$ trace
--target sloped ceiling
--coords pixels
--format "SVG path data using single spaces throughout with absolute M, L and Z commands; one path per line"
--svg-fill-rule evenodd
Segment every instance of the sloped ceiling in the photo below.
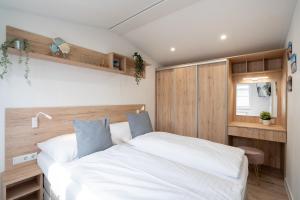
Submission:
M 284 42 L 289 26 L 296 0 L 90 0 L 86 1 L 80 0 L 28 0 L 24 1 L 16 0 L 0 0 L 0 7 L 23 11 L 35 14 L 106 29 L 118 34 L 126 38 L 156 61 L 162 65 L 169 65 L 215 58 L 283 47 Z M 219 39 L 221 34 L 225 34 L 229 37 L 224 42 Z M 176 52 L 170 52 L 170 47 L 176 47 Z
M 151 57 L 163 65 L 168 65 L 223 57 L 283 47 L 296 1 L 294 0 L 202 0 L 190 6 L 170 14 L 160 19 L 147 24 L 122 35 L 133 43 L 144 50 Z M 228 38 L 224 41 L 220 40 L 220 34 L 226 34 Z M 177 48 L 175 52 L 168 51 L 173 46 Z

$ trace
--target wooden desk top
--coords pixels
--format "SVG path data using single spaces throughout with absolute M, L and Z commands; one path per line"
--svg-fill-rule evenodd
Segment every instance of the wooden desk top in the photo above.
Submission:
M 252 139 L 262 140 L 276 142 L 282 143 L 286 143 L 287 139 L 287 135 L 286 131 L 287 130 L 282 127 L 277 125 L 266 126 L 261 124 L 255 123 L 234 122 L 232 122 L 228 124 L 228 135 L 231 136 L 247 138 Z
M 269 126 L 258 123 L 253 123 L 241 122 L 233 121 L 235 122 L 231 122 L 227 125 L 230 127 L 238 127 L 251 128 L 267 130 L 276 131 L 285 132 L 287 131 L 286 128 L 283 127 L 279 125 L 269 125 Z

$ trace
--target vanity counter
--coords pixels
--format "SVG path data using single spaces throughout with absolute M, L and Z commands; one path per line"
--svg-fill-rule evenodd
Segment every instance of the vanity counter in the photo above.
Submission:
M 258 123 L 237 122 L 230 122 L 228 125 L 228 134 L 229 136 L 233 136 L 247 138 L 262 140 L 271 141 L 275 142 L 286 143 L 286 129 L 283 127 L 278 125 L 274 125 L 266 126 L 262 124 Z

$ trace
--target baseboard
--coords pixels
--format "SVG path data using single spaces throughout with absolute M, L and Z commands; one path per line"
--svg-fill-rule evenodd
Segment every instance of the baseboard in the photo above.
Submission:
M 294 200 L 292 193 L 290 189 L 290 187 L 285 177 L 284 182 L 284 184 L 286 191 L 288 195 L 289 200 Z

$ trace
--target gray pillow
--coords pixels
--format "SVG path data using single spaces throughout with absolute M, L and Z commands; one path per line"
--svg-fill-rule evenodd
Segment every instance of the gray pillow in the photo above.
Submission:
M 88 121 L 78 120 L 74 120 L 73 122 L 73 126 L 75 130 L 77 142 L 77 146 L 78 150 L 77 155 L 80 158 L 84 156 L 88 155 L 92 153 L 104 150 L 112 146 L 112 141 L 109 126 L 109 121 L 106 117 L 102 120 Z
M 134 113 L 129 113 L 128 116 L 128 121 L 131 132 L 133 138 L 143 134 L 148 133 L 153 131 L 151 121 L 148 112 L 142 112 L 138 114 Z

